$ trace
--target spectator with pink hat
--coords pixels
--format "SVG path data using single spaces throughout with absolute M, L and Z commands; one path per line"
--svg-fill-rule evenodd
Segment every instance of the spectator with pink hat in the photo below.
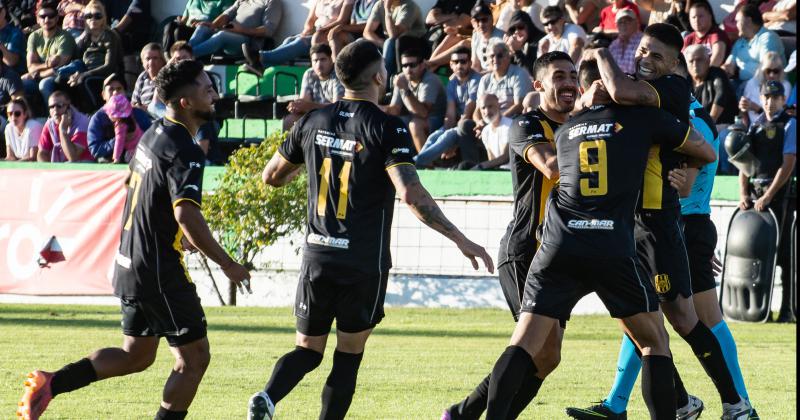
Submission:
M 130 161 L 134 154 L 139 141 L 143 133 L 136 121 L 132 116 L 133 108 L 127 97 L 123 94 L 116 94 L 111 96 L 103 107 L 104 110 L 114 125 L 115 138 L 113 154 L 113 163 L 125 163 Z

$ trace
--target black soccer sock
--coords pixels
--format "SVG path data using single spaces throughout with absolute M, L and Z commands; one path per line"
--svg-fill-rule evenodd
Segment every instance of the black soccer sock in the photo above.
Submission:
M 525 381 L 518 391 L 511 403 L 511 407 L 508 414 L 508 419 L 517 419 L 519 416 L 530 403 L 538 393 L 544 381 L 544 380 L 534 375 L 530 375 L 525 378 Z
M 333 360 L 333 365 L 321 395 L 322 407 L 319 420 L 335 420 L 344 419 L 352 400 L 353 395 L 355 391 L 357 380 L 357 376 L 363 353 L 355 354 L 342 352 L 335 350 Z
M 689 401 L 688 398 L 688 393 L 684 385 L 677 369 L 674 365 L 674 360 L 673 365 L 674 369 L 673 378 L 675 386 L 676 404 L 676 408 L 681 408 L 687 405 Z
M 525 383 L 528 375 L 534 376 L 537 370 L 532 358 L 522 347 L 512 345 L 507 347 L 496 363 L 491 374 L 487 403 L 486 420 L 503 420 L 507 419 L 511 409 L 512 402 L 520 388 Z
M 288 394 L 299 382 L 307 373 L 313 371 L 322 361 L 323 355 L 315 351 L 300 346 L 296 346 L 295 350 L 288 353 L 281 357 L 275 365 L 270 379 L 265 388 L 265 391 L 268 395 L 271 401 L 276 404 Z
M 707 326 L 698 321 L 692 331 L 682 338 L 689 344 L 700 363 L 714 384 L 721 398 L 724 403 L 734 404 L 740 401 L 740 397 L 737 392 L 723 355 L 720 345 L 716 338 Z
M 97 374 L 91 362 L 87 357 L 76 362 L 67 365 L 55 372 L 51 380 L 51 392 L 54 397 L 59 394 L 73 391 L 84 387 L 97 380 Z
M 483 380 L 472 392 L 468 397 L 457 404 L 450 407 L 449 412 L 452 420 L 478 420 L 485 410 L 487 405 L 487 401 L 489 386 L 491 375 L 487 375 Z
M 643 399 L 649 411 L 651 420 L 674 420 L 676 416 L 675 397 L 675 391 L 673 379 L 674 366 L 671 358 L 664 356 L 642 356 L 642 375 L 641 382 Z
M 186 418 L 188 411 L 171 411 L 167 409 L 162 406 L 159 409 L 154 418 L 154 420 L 182 420 Z

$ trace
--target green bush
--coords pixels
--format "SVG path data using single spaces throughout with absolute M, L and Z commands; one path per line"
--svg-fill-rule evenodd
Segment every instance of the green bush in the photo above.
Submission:
M 231 155 L 225 171 L 216 190 L 207 192 L 204 198 L 204 214 L 212 230 L 218 237 L 223 247 L 238 261 L 250 269 L 257 269 L 253 264 L 255 256 L 266 247 L 274 243 L 280 238 L 298 231 L 303 228 L 306 218 L 306 176 L 304 171 L 291 183 L 281 188 L 275 188 L 262 183 L 261 174 L 265 166 L 286 136 L 281 133 L 273 133 L 259 144 L 240 148 Z

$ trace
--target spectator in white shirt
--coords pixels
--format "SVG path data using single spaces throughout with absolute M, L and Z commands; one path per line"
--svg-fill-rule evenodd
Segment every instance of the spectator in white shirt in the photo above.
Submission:
M 478 107 L 481 111 L 483 118 L 484 126 L 481 133 L 481 140 L 487 152 L 487 160 L 479 163 L 475 169 L 501 169 L 510 170 L 508 147 L 508 138 L 512 120 L 501 113 L 497 96 L 492 94 L 488 94 L 478 99 Z
M 587 42 L 587 36 L 583 28 L 578 25 L 567 22 L 561 9 L 557 6 L 549 6 L 544 8 L 541 15 L 541 19 L 547 33 L 539 42 L 538 47 L 538 57 L 548 52 L 557 51 L 568 53 L 574 62 L 578 63 Z
M 6 161 L 36 161 L 38 150 L 38 143 L 42 130 L 42 124 L 31 117 L 28 106 L 24 99 L 20 98 L 12 98 L 7 107 L 8 122 L 4 131 L 6 143 Z

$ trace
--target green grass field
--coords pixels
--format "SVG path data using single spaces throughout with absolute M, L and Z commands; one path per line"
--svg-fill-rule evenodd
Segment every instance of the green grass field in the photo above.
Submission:
M 482 379 L 506 345 L 514 324 L 506 311 L 487 309 L 466 310 L 444 309 L 391 309 L 368 343 L 349 419 L 438 419 L 442 409 L 462 398 Z M 246 418 L 246 402 L 251 394 L 264 386 L 275 360 L 293 347 L 294 319 L 289 308 L 207 308 L 213 359 L 188 418 L 218 420 Z M 38 368 L 52 370 L 84 356 L 97 348 L 121 343 L 118 309 L 111 307 L 19 305 L 0 305 L 0 419 L 13 418 L 25 372 Z M 561 366 L 547 379 L 540 394 L 521 418 L 564 419 L 564 406 L 584 403 L 604 398 L 613 377 L 620 335 L 613 320 L 599 316 L 576 316 L 569 324 L 564 342 Z M 738 342 L 740 360 L 752 399 L 764 419 L 796 419 L 796 325 L 734 324 L 730 326 Z M 44 419 L 151 419 L 158 406 L 163 383 L 173 360 L 164 341 L 155 365 L 138 375 L 104 381 L 54 400 Z M 308 375 L 278 407 L 279 419 L 312 419 L 318 416 L 320 391 L 330 368 L 330 352 L 320 368 Z M 715 390 L 686 345 L 673 334 L 672 341 L 677 364 L 688 390 L 706 401 L 705 419 L 720 418 L 721 408 Z M 629 419 L 647 419 L 647 414 L 637 385 L 629 410 Z

